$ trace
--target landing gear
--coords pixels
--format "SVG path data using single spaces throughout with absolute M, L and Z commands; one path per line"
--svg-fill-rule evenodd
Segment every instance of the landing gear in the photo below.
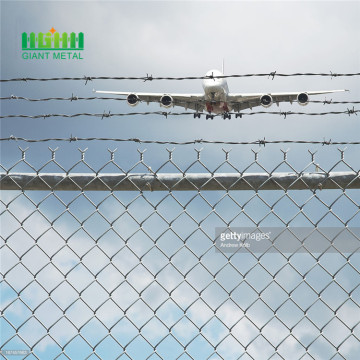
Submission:
M 241 113 L 237 113 L 235 116 L 235 118 L 239 118 L 238 117 L 242 118 L 242 114 Z
M 214 119 L 214 115 L 211 115 L 207 114 L 206 116 L 206 120 L 210 119 L 213 120 Z
M 198 113 L 194 113 L 194 118 L 200 118 L 200 115 L 202 114 Z
M 231 115 L 228 113 L 223 113 L 222 118 L 223 116 L 224 121 L 225 119 L 229 119 L 230 120 L 231 119 Z

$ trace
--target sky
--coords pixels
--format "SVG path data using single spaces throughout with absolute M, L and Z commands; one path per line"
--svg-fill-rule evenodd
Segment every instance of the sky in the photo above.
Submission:
M 2 40 L 2 78 L 27 76 L 30 72 L 33 76 L 108 76 L 143 76 L 150 74 L 157 76 L 203 76 L 209 69 L 220 68 L 224 58 L 226 74 L 267 73 L 274 71 L 285 73 L 302 72 L 357 72 L 359 61 L 359 29 L 357 25 L 359 2 L 134 2 L 22 2 L 2 2 L 2 32 L 6 32 L 6 41 Z M 98 119 L 47 119 L 41 127 L 41 135 L 38 127 L 28 126 L 29 120 L 2 120 L 2 135 L 27 129 L 26 135 L 34 137 L 53 135 L 69 136 L 69 129 L 77 134 L 92 136 L 100 132 L 104 136 L 133 137 L 135 128 L 137 137 L 164 139 L 205 138 L 225 140 L 237 139 L 240 133 L 242 139 L 251 140 L 262 138 L 329 138 L 354 139 L 359 129 L 356 116 L 319 118 L 303 117 L 259 116 L 229 121 L 186 118 L 182 119 L 157 117 L 151 120 L 131 117 L 127 119 L 111 118 L 99 123 Z M 1 91 L 7 93 L 11 90 L 15 95 L 50 96 L 65 95 L 92 96 L 92 88 L 103 90 L 202 93 L 201 80 L 148 82 L 134 81 L 107 81 L 81 82 L 3 83 Z M 23 60 L 18 43 L 18 34 L 25 31 L 48 29 L 50 21 L 59 32 L 68 27 L 87 34 L 83 60 L 43 61 Z M 349 89 L 350 93 L 332 94 L 333 100 L 356 99 L 360 92 L 357 78 L 300 77 L 296 78 L 251 78 L 229 79 L 228 84 L 231 92 L 256 92 Z M 133 109 L 122 103 L 77 103 L 65 104 L 69 114 L 81 109 L 99 113 L 105 111 L 120 112 L 160 110 L 158 104 L 147 107 L 144 103 Z M 8 102 L 2 106 L 4 113 L 20 113 L 23 109 L 35 114 L 39 104 L 30 104 L 22 102 Z M 305 108 L 281 104 L 280 110 L 307 111 L 325 109 L 321 104 L 313 104 Z M 43 111 L 64 109 L 64 103 L 41 103 Z M 331 110 L 346 110 L 345 106 L 332 105 Z M 319 96 L 315 99 L 323 100 L 325 96 Z
M 47 77 L 56 76 L 144 76 L 149 73 L 155 76 L 203 76 L 209 69 L 220 68 L 224 58 L 226 74 L 265 73 L 275 71 L 279 73 L 308 72 L 357 72 L 359 61 L 359 29 L 357 25 L 358 2 L 190 2 L 6 2 L 2 1 L 2 33 L 6 33 L 6 41 L 2 40 L 2 78 L 29 76 Z M 77 136 L 82 137 L 100 136 L 104 137 L 153 139 L 160 140 L 192 140 L 196 139 L 253 141 L 258 139 L 355 140 L 360 129 L 356 116 L 334 115 L 324 117 L 290 116 L 285 119 L 281 116 L 247 116 L 233 121 L 194 119 L 190 116 L 164 118 L 160 116 L 148 117 L 106 118 L 102 121 L 92 117 L 36 119 L 3 119 L 1 123 L 1 136 L 6 137 L 12 135 L 32 138 Z M 202 93 L 201 81 L 99 81 L 55 82 L 2 83 L 1 92 L 6 95 L 41 97 L 72 96 L 93 97 L 92 90 L 174 92 Z M 86 33 L 86 43 L 83 60 L 39 61 L 21 59 L 18 35 L 24 31 L 45 31 L 53 26 L 58 29 L 69 28 Z M 326 99 L 356 101 L 360 92 L 357 77 L 330 78 L 326 77 L 311 77 L 279 78 L 273 80 L 266 78 L 234 78 L 227 80 L 231 92 L 256 92 L 349 89 L 348 93 L 333 94 Z M 143 103 L 132 109 L 123 102 L 56 102 L 30 103 L 22 101 L 7 101 L 2 103 L 3 114 L 75 113 L 80 112 L 101 113 L 111 111 L 112 113 L 154 111 L 160 110 L 158 103 L 148 106 Z M 281 104 L 278 109 L 275 104 L 268 110 L 321 112 L 325 111 L 347 111 L 347 105 L 333 105 L 311 104 L 304 108 L 297 105 Z M 2 147 L 18 148 L 16 143 L 1 143 Z M 317 100 L 324 100 L 325 96 L 316 96 Z M 172 111 L 183 111 L 180 107 Z M 34 154 L 37 159 L 40 151 Z M 31 152 L 38 148 L 33 146 Z M 72 145 L 76 149 L 78 143 Z
M 30 316 L 29 310 L 19 299 L 9 305 L 40 265 L 49 264 L 40 281 L 46 289 L 33 282 L 20 298 L 32 307 L 40 306 L 37 315 L 48 327 L 68 308 L 68 316 L 75 326 L 65 319 L 51 330 L 54 337 L 63 345 L 75 335 L 79 325 L 92 347 L 108 334 L 107 328 L 113 327 L 113 336 L 123 345 L 138 334 L 136 327 L 144 325 L 143 334 L 151 346 L 138 337 L 128 350 L 133 359 L 143 359 L 166 334 L 166 326 L 174 326 L 174 336 L 184 344 L 196 335 L 203 325 L 203 335 L 214 345 L 227 335 L 227 327 L 234 326 L 232 333 L 216 352 L 200 336 L 189 347 L 189 354 L 196 359 L 234 359 L 242 354 L 236 339 L 245 344 L 258 334 L 257 328 L 269 321 L 269 309 L 256 294 L 268 275 L 261 265 L 251 272 L 254 256 L 234 257 L 231 266 L 223 255 L 211 253 L 209 238 L 196 233 L 195 239 L 189 235 L 196 225 L 186 214 L 174 223 L 174 231 L 184 238 L 189 237 L 189 244 L 182 250 L 174 235 L 159 235 L 169 227 L 159 215 L 144 222 L 147 238 L 137 225 L 154 211 L 153 205 L 161 202 L 159 213 L 169 221 L 182 213 L 176 202 L 165 194 L 146 194 L 145 198 L 132 193 L 116 194 L 123 204 L 127 204 L 136 221 L 127 215 L 119 217 L 112 230 L 96 211 L 96 204 L 106 219 L 120 216 L 126 208 L 109 194 L 56 193 L 57 197 L 43 193 L 2 192 L 2 205 L 11 202 L 10 209 L 26 225 L 19 231 L 19 224 L 9 212 L 1 213 L 2 232 L 15 252 L 3 247 L 2 272 L 9 271 L 9 281 L 16 290 L 3 283 L 1 307 L 8 306 L 6 316 L 13 324 L 20 324 Z M 318 72 L 359 73 L 360 53 L 359 2 L 335 1 L 212 1 L 133 1 L 1 1 L 1 79 L 29 77 L 136 76 L 203 76 L 209 69 L 220 69 L 224 58 L 225 74 Z M 100 118 L 91 117 L 30 119 L 14 118 L 1 119 L 0 138 L 12 136 L 34 139 L 75 136 L 80 137 L 129 138 L 183 141 L 198 139 L 229 141 L 280 140 L 308 140 L 359 141 L 359 117 L 345 115 L 293 116 L 258 115 L 229 120 L 185 117 L 139 116 Z M 79 164 L 73 171 L 95 172 L 111 159 L 108 150 L 117 148 L 114 159 L 127 171 L 140 159 L 137 149 L 143 150 L 146 164 L 157 170 L 169 157 L 166 146 L 108 142 L 54 142 L 35 144 L 1 141 L 1 163 L 7 169 L 21 159 L 20 147 L 27 148 L 26 157 L 34 169 L 21 162 L 13 171 L 33 171 L 43 166 L 46 171 L 63 172 L 54 162 L 44 166 L 51 158 L 51 149 L 58 147 L 55 158 L 66 170 L 82 158 L 79 149 L 88 148 L 85 158 L 91 169 Z M 13 82 L 1 83 L 1 97 L 13 95 L 35 98 L 52 97 L 92 97 L 94 90 L 202 93 L 201 80 L 168 81 L 110 80 L 83 81 Z M 309 311 L 309 316 L 300 318 L 316 291 L 305 285 L 292 295 L 300 307 L 288 301 L 264 330 L 265 337 L 278 344 L 282 355 L 295 359 L 303 354 L 303 346 L 318 335 L 315 325 L 325 324 L 333 315 L 320 300 Z M 267 92 L 346 89 L 351 91 L 325 97 L 337 101 L 358 101 L 360 93 L 358 77 L 254 77 L 228 79 L 230 92 Z M 270 172 L 284 159 L 280 149 L 289 149 L 288 160 L 298 170 L 304 169 L 312 160 L 307 150 L 316 151 L 320 168 L 329 169 L 340 159 L 341 153 L 334 146 L 269 145 L 261 149 L 257 146 L 233 146 L 229 159 L 243 170 L 255 160 L 252 150 L 259 151 L 260 163 Z M 21 32 L 47 32 L 52 26 L 59 32 L 82 32 L 86 35 L 82 60 L 26 60 L 21 57 Z M 96 113 L 108 112 L 117 113 L 159 111 L 159 104 L 140 104 L 133 109 L 122 101 L 67 101 L 29 102 L 21 100 L 1 100 L 1 114 Z M 356 211 L 353 204 L 338 191 L 331 193 L 324 191 L 312 200 L 311 192 L 290 195 L 302 202 L 310 199 L 307 211 L 314 219 L 328 212 L 318 199 L 328 203 L 340 197 L 332 209 L 344 219 L 349 219 Z M 224 145 L 175 146 L 173 161 L 183 169 L 196 160 L 196 149 L 202 148 L 202 161 L 212 170 L 225 160 Z M 284 302 L 292 287 L 299 283 L 298 273 L 288 265 L 262 297 L 272 309 Z M 175 194 L 182 204 L 189 202 L 188 211 L 198 222 L 204 219 L 205 233 L 212 234 L 215 226 L 224 223 L 208 215 L 212 208 L 199 195 L 191 201 L 194 194 Z M 358 308 L 335 282 L 323 295 L 333 310 L 344 303 L 339 313 L 346 324 L 356 324 Z M 300 273 L 309 273 L 309 283 L 318 291 L 330 275 L 311 257 L 302 255 L 290 261 Z M 348 291 L 359 283 L 358 273 L 345 264 L 342 254 L 333 254 L 332 260 L 323 265 L 330 274 L 339 271 L 339 283 Z M 316 112 L 329 111 L 345 111 L 351 105 L 281 104 L 278 109 L 274 104 L 269 110 Z M 147 268 L 140 270 L 139 259 L 146 251 L 149 240 L 160 236 L 161 249 L 171 256 L 179 271 L 170 264 L 163 270 L 158 284 L 152 283 L 153 275 L 169 262 L 154 247 L 141 263 Z M 44 330 L 34 319 L 21 329 L 21 335 L 31 343 L 44 335 Z M 159 355 L 169 359 L 181 355 L 182 347 L 169 337 L 159 349 Z M 47 336 L 36 348 L 37 353 L 50 358 L 59 354 L 59 346 Z M 324 331 L 328 338 L 340 343 L 349 332 L 334 320 Z M 67 347 L 67 353 L 76 359 L 91 352 L 91 347 L 78 338 Z M 247 351 L 256 359 L 269 357 L 273 350 L 259 338 Z M 256 197 L 245 210 L 254 218 L 260 219 L 270 210 Z M 281 217 L 289 219 L 299 210 L 285 196 L 276 209 Z M 96 350 L 106 359 L 120 350 L 117 342 L 109 337 Z M 333 348 L 321 337 L 312 347 L 312 355 L 327 359 Z M 359 170 L 359 147 L 348 146 L 344 158 L 354 169 Z M 227 198 L 218 205 L 223 218 L 229 219 L 240 210 Z M 285 260 L 272 254 L 263 260 L 268 273 L 275 273 Z M 350 339 L 342 346 L 342 355 L 354 360 L 360 347 Z M 242 284 L 229 299 L 217 281 L 209 286 L 213 275 L 222 265 L 226 267 L 219 275 L 219 283 L 228 290 Z M 132 239 L 111 265 L 107 256 L 114 256 L 123 243 L 113 240 L 121 235 Z M 137 305 L 115 325 L 113 315 L 134 301 Z M 137 285 L 130 289 L 123 276 L 112 265 L 125 272 L 137 266 L 131 274 L 130 283 Z M 216 204 L 224 194 L 216 192 L 204 195 L 209 204 Z M 242 300 L 249 306 L 253 297 L 260 302 L 245 316 Z M 253 192 L 232 195 L 242 204 L 252 197 Z M 222 298 L 225 303 L 219 310 L 222 323 L 215 317 L 207 323 Z M 273 203 L 284 194 L 267 193 L 260 196 Z M 293 325 L 300 321 L 292 337 L 280 320 Z M 96 318 L 85 324 L 102 301 L 107 301 Z M 14 330 L 2 321 L 2 334 L 13 336 Z M 204 255 L 205 270 L 189 249 Z M 246 282 L 233 268 L 239 270 L 243 267 L 250 272 Z M 153 310 L 167 299 L 158 318 L 152 318 Z M 6 349 L 25 346 L 15 338 Z M 210 306 L 204 305 L 196 292 L 205 289 L 204 298 Z M 70 271 L 70 281 L 59 285 L 66 271 Z M 81 290 L 90 308 L 76 298 Z M 354 191 L 347 194 L 359 204 L 359 194 Z M 188 283 L 180 284 L 185 271 L 189 271 Z M 27 269 L 18 264 L 20 256 L 29 250 L 22 260 Z M 197 163 L 191 170 L 200 172 L 205 170 Z M 70 249 L 63 247 L 65 238 L 70 238 Z M 169 300 L 166 291 L 172 291 L 175 304 Z M 125 288 L 116 292 L 114 284 L 122 284 Z M 38 213 L 34 204 L 38 203 L 45 218 Z M 37 237 L 45 254 L 33 242 Z M 109 165 L 105 171 L 113 172 L 119 170 Z M 94 274 L 100 271 L 100 281 L 94 281 Z M 86 232 L 78 229 L 83 220 Z M 45 300 L 51 290 L 53 301 Z M 95 239 L 100 239 L 101 246 L 94 246 Z M 136 171 L 147 171 L 140 164 Z M 324 95 L 310 99 L 325 100 Z M 114 294 L 111 302 L 106 291 Z M 65 213 L 68 204 L 72 215 Z M 18 263 L 16 272 L 9 270 Z M 264 171 L 256 166 L 251 171 Z M 48 229 L 53 220 L 55 229 Z M 167 171 L 177 171 L 169 165 Z

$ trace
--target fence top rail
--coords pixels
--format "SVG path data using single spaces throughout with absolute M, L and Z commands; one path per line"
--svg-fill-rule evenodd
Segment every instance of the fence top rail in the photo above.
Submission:
M 67 173 L 0 173 L 0 189 L 5 190 L 32 190 L 105 191 L 169 191 L 240 190 L 295 190 L 350 189 L 360 189 L 360 173 L 352 171 L 331 173 L 318 172 L 298 173 L 294 172 L 262 173 L 156 173 L 135 173 L 127 174 L 105 173 L 99 174 Z

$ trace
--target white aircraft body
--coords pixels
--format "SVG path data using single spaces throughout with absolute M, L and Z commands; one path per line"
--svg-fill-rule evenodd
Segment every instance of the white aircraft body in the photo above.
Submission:
M 148 104 L 151 102 L 159 103 L 161 107 L 169 108 L 175 106 L 180 106 L 186 109 L 191 109 L 196 111 L 193 118 L 200 117 L 200 112 L 207 111 L 206 119 L 213 118 L 213 114 L 222 114 L 224 119 L 231 118 L 230 111 L 234 111 L 239 112 L 245 109 L 250 109 L 260 105 L 266 108 L 270 107 L 274 102 L 279 106 L 279 102 L 297 102 L 301 105 L 307 105 L 309 100 L 309 95 L 315 95 L 346 91 L 346 90 L 311 91 L 295 92 L 271 93 L 230 93 L 226 79 L 218 77 L 224 76 L 223 72 L 216 70 L 210 70 L 205 74 L 206 79 L 203 80 L 203 85 L 204 93 L 194 94 L 160 93 L 128 92 L 104 91 L 94 91 L 98 93 L 122 95 L 127 97 L 127 101 L 130 106 L 135 106 L 140 102 L 145 102 Z

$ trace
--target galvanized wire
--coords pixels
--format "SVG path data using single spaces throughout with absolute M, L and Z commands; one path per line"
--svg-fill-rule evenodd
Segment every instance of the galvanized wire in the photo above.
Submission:
M 126 142 L 130 142 L 147 144 L 180 145 L 203 144 L 212 144 L 235 145 L 257 145 L 264 146 L 268 144 L 300 144 L 329 145 L 359 145 L 360 141 L 333 141 L 332 139 L 326 140 L 327 139 L 319 140 L 266 140 L 265 138 L 252 141 L 226 141 L 220 140 L 198 139 L 184 141 L 162 140 L 153 140 L 134 138 L 126 138 L 128 139 L 120 138 L 94 137 L 79 137 L 71 135 L 69 138 L 52 138 L 30 139 L 12 135 L 8 137 L 0 138 L 0 141 L 21 141 L 31 143 L 39 143 L 53 141 L 67 142 L 86 141 L 105 141 Z
M 139 116 L 158 115 L 166 117 L 171 116 L 188 116 L 199 117 L 202 115 L 206 115 L 205 113 L 193 112 L 175 112 L 167 111 L 143 112 L 121 113 L 113 113 L 104 111 L 104 113 L 87 113 L 65 114 L 41 114 L 33 115 L 21 114 L 17 114 L 1 115 L 0 118 L 4 119 L 9 118 L 29 118 L 33 119 L 42 118 L 56 117 L 71 118 L 83 116 L 92 117 L 100 117 L 101 119 L 111 117 Z M 284 112 L 280 111 L 273 112 L 269 111 L 247 112 L 227 112 L 223 114 L 215 114 L 210 116 L 215 117 L 223 117 L 224 114 L 229 115 L 234 115 L 236 118 L 245 116 L 260 115 L 278 115 L 286 117 L 293 115 L 318 116 L 335 115 L 345 114 L 349 115 L 349 116 L 353 114 L 357 115 L 360 110 L 352 108 L 345 111 L 317 112 L 313 113 L 299 112 L 288 111 Z
M 275 71 L 270 73 L 245 74 L 223 75 L 216 76 L 212 75 L 206 76 L 197 76 L 175 77 L 158 77 L 147 74 L 146 76 L 140 77 L 119 76 L 115 77 L 105 76 L 88 76 L 84 75 L 83 77 L 63 77 L 41 78 L 36 78 L 28 77 L 5 79 L 1 79 L 0 82 L 31 81 L 47 81 L 70 80 L 78 80 L 85 81 L 85 84 L 90 81 L 95 80 L 140 80 L 144 81 L 163 80 L 201 80 L 206 79 L 229 78 L 257 77 L 267 77 L 273 79 L 277 76 L 282 77 L 291 77 L 312 76 L 331 77 L 329 78 L 338 77 L 348 77 L 359 76 L 360 73 L 334 73 L 330 71 L 330 73 L 292 73 L 288 74 L 282 73 L 278 73 Z

